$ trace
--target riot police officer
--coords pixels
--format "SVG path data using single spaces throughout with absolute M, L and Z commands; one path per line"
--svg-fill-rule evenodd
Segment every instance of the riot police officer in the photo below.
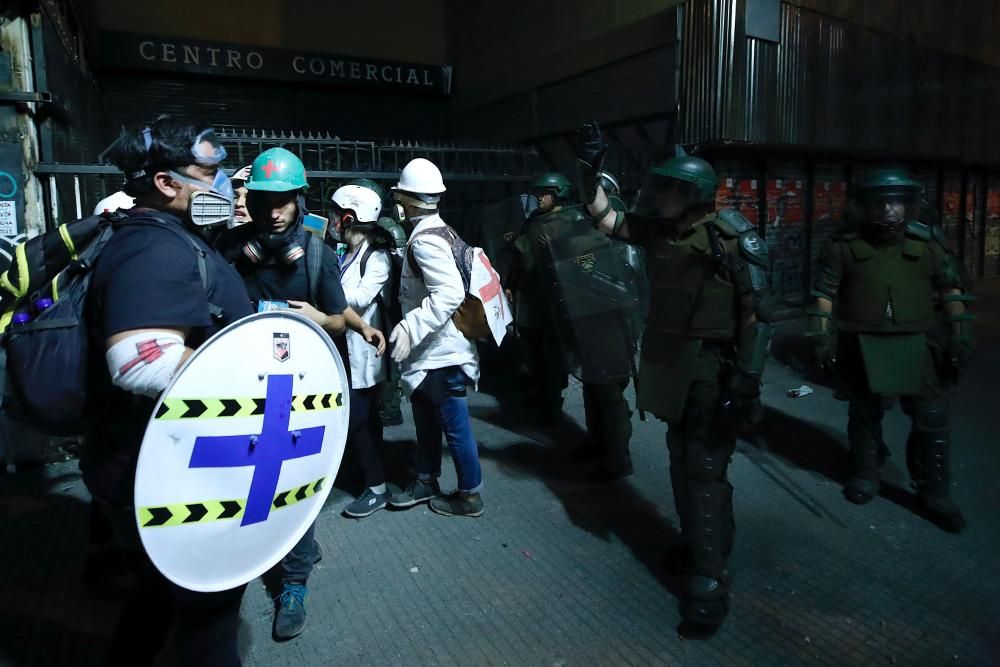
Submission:
M 571 184 L 562 174 L 551 172 L 540 175 L 532 185 L 532 193 L 538 201 L 538 208 L 528 217 L 521 232 L 514 242 L 514 253 L 507 286 L 513 297 L 517 335 L 522 343 L 525 362 L 523 386 L 533 387 L 534 391 L 525 397 L 529 407 L 547 423 L 553 423 L 562 412 L 562 391 L 567 385 L 567 370 L 561 362 L 561 352 L 559 342 L 552 328 L 549 307 L 545 297 L 541 270 L 543 262 L 544 246 L 548 239 L 586 220 L 586 216 L 579 206 L 570 206 Z
M 956 533 L 965 526 L 965 519 L 949 495 L 950 421 L 945 386 L 972 357 L 972 314 L 966 311 L 972 297 L 967 294 L 963 271 L 958 259 L 949 251 L 939 228 L 915 221 L 920 213 L 920 185 L 899 168 L 873 169 L 858 186 L 860 222 L 851 223 L 833 236 L 823 254 L 813 294 L 817 300 L 810 312 L 807 333 L 816 363 L 829 370 L 841 384 L 841 391 L 849 398 L 848 435 L 851 453 L 851 474 L 843 492 L 848 500 L 859 505 L 869 502 L 880 492 L 879 468 L 883 461 L 881 423 L 884 412 L 881 395 L 900 395 L 903 409 L 913 422 L 907 445 L 907 465 L 917 489 L 920 505 L 941 528 Z M 833 302 L 838 303 L 836 355 L 830 340 Z M 928 336 L 940 318 L 946 328 L 942 342 Z
M 597 218 L 599 229 L 645 247 L 652 283 L 651 303 L 641 349 L 637 406 L 668 422 L 667 442 L 674 498 L 684 543 L 670 554 L 670 564 L 678 570 L 690 569 L 689 579 L 680 612 L 689 622 L 711 629 L 722 623 L 728 611 L 730 578 L 726 567 L 733 540 L 732 490 L 726 471 L 735 447 L 738 424 L 759 409 L 759 388 L 772 330 L 772 307 L 768 282 L 769 260 L 765 246 L 749 221 L 732 209 L 715 210 L 715 196 L 718 180 L 713 168 L 703 159 L 678 156 L 652 167 L 634 208 L 625 214 L 615 210 L 596 178 L 606 150 L 596 123 L 586 126 L 587 140 L 581 160 L 592 175 L 587 191 L 589 211 Z

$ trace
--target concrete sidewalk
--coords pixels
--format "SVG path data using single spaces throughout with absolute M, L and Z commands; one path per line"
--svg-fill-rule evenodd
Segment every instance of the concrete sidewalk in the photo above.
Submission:
M 583 407 L 578 383 L 567 392 L 567 421 L 554 437 L 522 429 L 506 416 L 492 397 L 480 394 L 470 399 L 484 467 L 486 515 L 481 519 L 443 518 L 422 507 L 403 512 L 384 511 L 358 522 L 339 516 L 350 495 L 335 489 L 318 523 L 317 536 L 327 552 L 310 581 L 308 630 L 299 638 L 279 645 L 271 640 L 272 604 L 262 583 L 252 584 L 244 601 L 241 643 L 247 665 L 424 664 L 590 665 L 595 664 L 746 665 L 1000 665 L 1000 566 L 1000 453 L 995 422 L 1000 352 L 1000 282 L 981 289 L 979 355 L 953 403 L 955 495 L 971 526 L 959 536 L 946 534 L 915 513 L 903 454 L 908 422 L 897 407 L 885 419 L 886 440 L 894 454 L 883 469 L 888 484 L 881 497 L 865 507 L 850 505 L 840 493 L 846 466 L 846 404 L 834 399 L 830 389 L 807 381 L 816 393 L 793 400 L 783 392 L 804 382 L 795 369 L 798 348 L 792 325 L 775 344 L 775 361 L 766 374 L 767 424 L 753 443 L 740 442 L 732 467 L 738 533 L 731 563 L 735 580 L 731 618 L 711 640 L 680 639 L 676 596 L 683 582 L 669 578 L 659 567 L 666 547 L 677 536 L 662 423 L 634 419 L 634 477 L 616 486 L 593 486 L 569 455 L 582 438 Z M 87 496 L 73 461 L 0 478 L 0 665 L 100 665 L 121 591 L 84 592 L 78 584 L 84 554 Z M 411 424 L 386 431 L 397 452 L 415 439 Z M 446 454 L 442 487 L 455 483 Z

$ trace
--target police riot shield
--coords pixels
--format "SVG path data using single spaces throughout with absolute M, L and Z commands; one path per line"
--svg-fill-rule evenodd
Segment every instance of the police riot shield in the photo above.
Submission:
M 628 263 L 627 248 L 597 231 L 587 230 L 580 233 L 550 240 L 548 244 L 549 260 L 542 267 L 555 326 L 567 369 L 582 381 L 596 383 L 622 380 L 635 375 L 635 355 L 642 317 L 640 290 L 634 270 Z
M 479 214 L 479 227 L 476 245 L 481 246 L 503 281 L 508 277 L 513 254 L 513 243 L 523 226 L 526 218 L 524 196 L 517 196 L 483 206 Z
M 349 411 L 349 385 L 341 358 L 327 333 L 303 316 L 283 310 L 255 314 L 230 325 L 201 346 L 176 375 L 160 399 L 148 425 L 138 459 L 134 493 L 135 518 L 145 551 L 162 574 L 178 585 L 194 591 L 221 591 L 241 585 L 267 571 L 292 549 L 319 514 L 340 466 L 346 439 Z

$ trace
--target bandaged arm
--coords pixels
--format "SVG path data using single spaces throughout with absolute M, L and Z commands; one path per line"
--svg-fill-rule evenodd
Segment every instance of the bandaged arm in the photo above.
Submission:
M 175 329 L 142 329 L 120 332 L 107 339 L 106 360 L 113 384 L 128 392 L 155 398 L 167 388 L 175 372 L 194 351 L 185 345 L 187 330 Z

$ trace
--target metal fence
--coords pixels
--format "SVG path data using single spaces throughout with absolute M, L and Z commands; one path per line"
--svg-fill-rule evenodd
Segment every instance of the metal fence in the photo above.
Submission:
M 434 162 L 442 171 L 449 190 L 443 201 L 442 210 L 456 227 L 462 228 L 478 206 L 523 192 L 538 168 L 538 157 L 534 150 L 513 146 L 476 144 L 428 143 L 412 141 L 373 142 L 344 140 L 328 134 L 254 130 L 245 128 L 220 128 L 217 134 L 229 153 L 223 167 L 230 173 L 251 162 L 256 155 L 271 147 L 281 146 L 297 154 L 303 161 L 312 185 L 306 199 L 311 210 L 324 215 L 329 210 L 331 194 L 345 178 L 369 177 L 387 188 L 395 184 L 403 166 L 414 157 L 424 157 Z M 116 167 L 102 164 L 41 163 L 33 171 L 43 181 L 45 200 L 45 228 L 50 229 L 59 224 L 89 215 L 100 199 L 122 188 L 122 175 Z

